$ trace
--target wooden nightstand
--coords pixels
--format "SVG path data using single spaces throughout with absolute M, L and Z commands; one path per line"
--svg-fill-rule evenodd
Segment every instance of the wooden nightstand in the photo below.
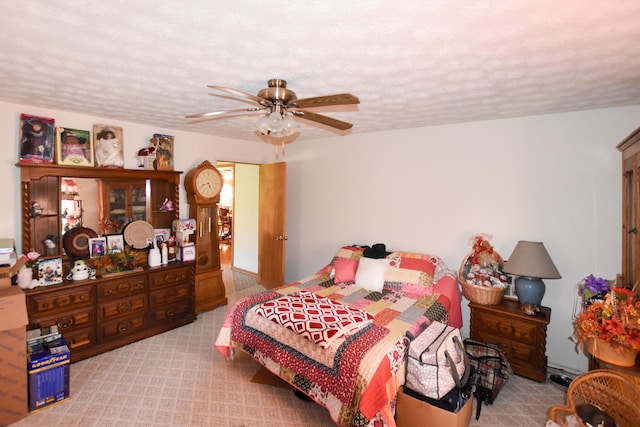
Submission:
M 550 321 L 551 309 L 547 307 L 541 307 L 541 311 L 536 315 L 532 316 L 526 315 L 522 312 L 519 302 L 514 300 L 503 299 L 501 303 L 496 305 L 480 305 L 472 302 L 468 303 L 471 310 L 470 337 L 475 340 L 498 345 L 505 353 L 514 373 L 541 382 L 546 382 L 547 363 L 546 350 L 546 342 L 547 326 Z

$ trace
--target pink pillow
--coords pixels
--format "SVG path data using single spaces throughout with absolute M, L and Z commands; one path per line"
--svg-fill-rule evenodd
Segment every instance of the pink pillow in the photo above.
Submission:
M 357 259 L 343 258 L 336 258 L 333 263 L 334 268 L 335 270 L 334 283 L 355 282 L 356 272 L 358 268 L 359 263 Z

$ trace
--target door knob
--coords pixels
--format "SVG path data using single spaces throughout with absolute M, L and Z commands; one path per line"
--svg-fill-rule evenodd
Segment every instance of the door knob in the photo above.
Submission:
M 276 238 L 277 241 L 288 240 L 288 237 L 286 236 L 280 235 L 279 234 Z

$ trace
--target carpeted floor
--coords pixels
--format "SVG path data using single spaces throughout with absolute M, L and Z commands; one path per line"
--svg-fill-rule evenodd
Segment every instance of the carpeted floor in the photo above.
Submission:
M 334 426 L 326 410 L 314 403 L 297 399 L 289 388 L 252 381 L 260 366 L 251 358 L 242 353 L 234 362 L 227 362 L 214 349 L 213 344 L 229 305 L 199 315 L 196 322 L 177 329 L 71 365 L 71 395 L 69 399 L 31 414 L 12 426 L 231 426 L 235 427 L 262 426 Z M 564 390 L 550 382 L 543 384 L 513 375 L 492 406 L 483 405 L 480 420 L 472 419 L 471 426 L 543 426 L 546 419 L 546 411 L 549 406 L 563 402 Z M 251 276 L 224 269 L 223 276 L 230 305 L 239 298 L 264 289 Z

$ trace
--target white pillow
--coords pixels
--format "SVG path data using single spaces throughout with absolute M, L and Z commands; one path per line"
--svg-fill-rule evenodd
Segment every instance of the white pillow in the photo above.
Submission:
M 358 268 L 356 274 L 355 281 L 355 285 L 362 287 L 368 290 L 381 292 L 383 290 L 385 274 L 389 266 L 389 260 L 385 258 L 378 259 L 362 257 L 359 262 Z

